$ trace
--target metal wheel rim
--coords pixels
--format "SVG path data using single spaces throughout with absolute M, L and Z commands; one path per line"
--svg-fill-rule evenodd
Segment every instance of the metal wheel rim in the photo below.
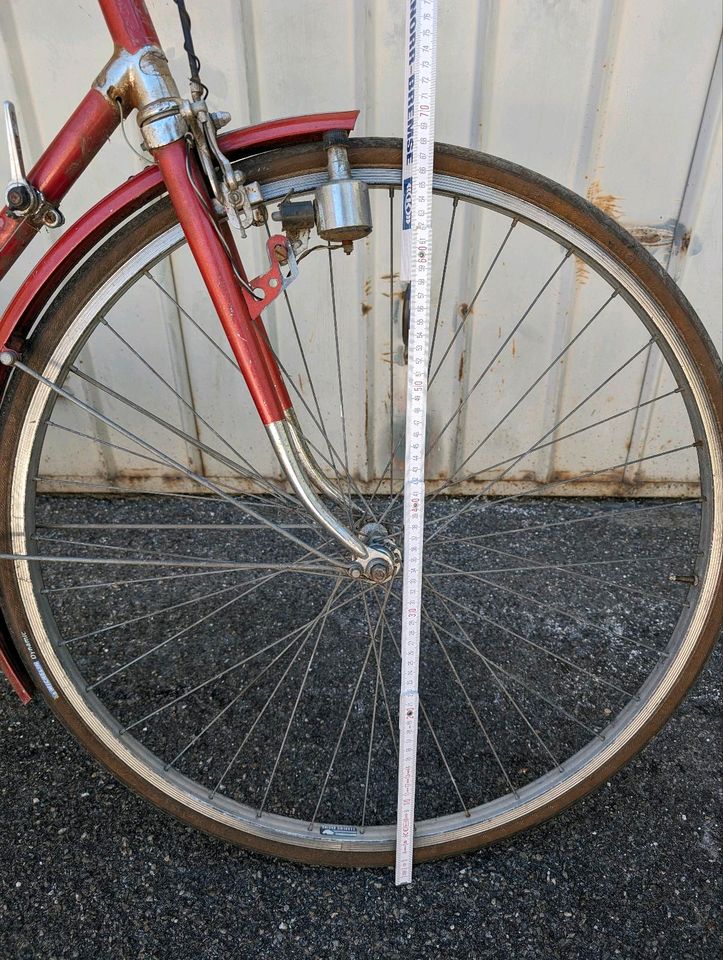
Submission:
M 416 845 L 440 844 L 495 829 L 547 806 L 598 770 L 638 733 L 682 674 L 714 600 L 723 547 L 720 515 L 709 504 L 722 502 L 723 486 L 721 446 L 703 382 L 671 320 L 663 314 L 638 281 L 607 253 L 573 227 L 527 201 L 471 180 L 436 174 L 434 190 L 511 214 L 570 246 L 620 289 L 639 316 L 663 335 L 666 353 L 683 372 L 697 405 L 685 397 L 691 424 L 701 429 L 707 441 L 700 458 L 701 484 L 712 494 L 703 509 L 702 536 L 713 547 L 707 555 L 705 573 L 692 593 L 697 601 L 679 621 L 668 647 L 678 646 L 676 655 L 654 669 L 639 692 L 641 706 L 627 705 L 605 731 L 606 748 L 602 750 L 592 742 L 564 762 L 570 773 L 562 779 L 554 771 L 520 789 L 520 802 L 503 797 L 471 809 L 469 819 L 460 813 L 416 823 Z M 160 760 L 135 741 L 132 748 L 119 742 L 113 730 L 114 721 L 98 700 L 92 711 L 78 689 L 78 678 L 70 675 L 58 659 L 46 622 L 54 623 L 47 602 L 35 594 L 37 565 L 20 559 L 16 563 L 20 591 L 35 640 L 55 683 L 96 737 L 127 766 L 167 796 L 209 818 L 254 835 L 305 846 L 359 851 L 390 849 L 393 842 L 393 826 L 369 826 L 363 835 L 339 840 L 310 836 L 302 821 L 266 813 L 261 824 L 253 808 L 217 796 L 212 803 L 197 795 L 200 785 L 179 774 L 160 776 L 152 765 L 161 766 Z M 87 303 L 63 337 L 43 373 L 52 378 L 89 331 L 96 316 L 131 283 L 137 274 L 165 255 L 180 241 L 180 228 L 175 225 L 127 261 Z M 53 393 L 41 384 L 36 389 L 23 428 L 12 478 L 12 507 L 17 520 L 12 533 L 13 552 L 29 553 L 25 530 L 27 516 L 33 512 L 27 496 L 27 478 L 42 418 Z M 324 174 L 309 174 L 272 182 L 262 189 L 267 200 L 285 196 L 292 183 L 298 192 L 311 189 L 325 179 Z M 376 186 L 400 186 L 399 170 L 358 168 L 353 175 Z

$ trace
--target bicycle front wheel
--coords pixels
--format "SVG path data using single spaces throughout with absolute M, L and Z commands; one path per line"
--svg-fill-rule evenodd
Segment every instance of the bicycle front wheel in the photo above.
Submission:
M 13 374 L 2 408 L 4 553 L 0 574 L 5 615 L 47 702 L 83 744 L 124 782 L 174 816 L 213 834 L 261 851 L 307 861 L 356 865 L 392 862 L 394 845 L 401 582 L 398 576 L 382 585 L 348 577 L 348 556 L 310 518 L 283 480 L 196 274 L 169 204 L 165 198 L 146 209 L 101 247 L 51 303 Z M 606 780 L 662 726 L 697 675 L 720 629 L 723 485 L 718 361 L 699 320 L 672 281 L 633 239 L 596 208 L 548 180 L 490 156 L 439 145 L 434 176 L 435 277 L 430 373 L 416 858 L 425 859 L 474 848 L 547 819 Z M 340 495 L 331 505 L 345 523 L 401 544 L 406 356 L 405 289 L 398 278 L 400 143 L 359 139 L 348 144 L 353 173 L 371 186 L 375 232 L 350 255 L 312 241 L 295 284 L 264 316 L 309 448 Z M 259 180 L 267 204 L 308 194 L 326 178 L 322 147 L 308 144 L 240 161 L 248 179 Z M 246 263 L 262 256 L 264 235 L 243 242 Z

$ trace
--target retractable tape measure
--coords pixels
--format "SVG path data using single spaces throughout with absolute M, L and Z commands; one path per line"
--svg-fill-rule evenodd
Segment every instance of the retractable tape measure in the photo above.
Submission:
M 404 546 L 399 729 L 400 733 L 399 753 L 395 880 L 397 885 L 411 882 L 412 875 L 419 696 L 418 690 L 425 491 L 425 459 L 429 334 L 431 306 L 432 202 L 436 49 L 437 0 L 407 0 L 405 111 L 405 131 L 402 182 L 402 253 L 401 280 L 411 283 L 410 295 L 404 493 Z

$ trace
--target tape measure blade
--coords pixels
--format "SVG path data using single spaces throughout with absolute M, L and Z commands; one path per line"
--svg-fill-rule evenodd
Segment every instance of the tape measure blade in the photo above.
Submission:
M 419 702 L 418 687 L 421 619 L 421 597 L 424 527 L 427 376 L 431 303 L 432 201 L 437 0 L 409 0 L 407 11 L 407 46 L 405 142 L 403 164 L 402 255 L 411 285 L 407 391 L 404 503 L 404 544 L 399 732 L 400 736 L 398 782 L 396 868 L 396 884 L 411 882 L 412 874 Z M 406 265 L 404 261 L 405 243 L 408 251 Z

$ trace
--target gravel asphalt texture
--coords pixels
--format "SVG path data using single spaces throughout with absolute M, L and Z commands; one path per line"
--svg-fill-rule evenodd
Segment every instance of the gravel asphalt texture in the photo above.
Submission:
M 195 958 L 339 957 L 344 958 L 625 958 L 711 958 L 720 956 L 720 775 L 721 653 L 719 648 L 678 713 L 654 742 L 603 789 L 553 821 L 519 837 L 460 858 L 418 866 L 412 886 L 396 889 L 391 869 L 352 870 L 313 868 L 267 859 L 221 843 L 174 822 L 120 785 L 85 753 L 39 699 L 24 709 L 5 683 L 0 681 L 0 960 Z

